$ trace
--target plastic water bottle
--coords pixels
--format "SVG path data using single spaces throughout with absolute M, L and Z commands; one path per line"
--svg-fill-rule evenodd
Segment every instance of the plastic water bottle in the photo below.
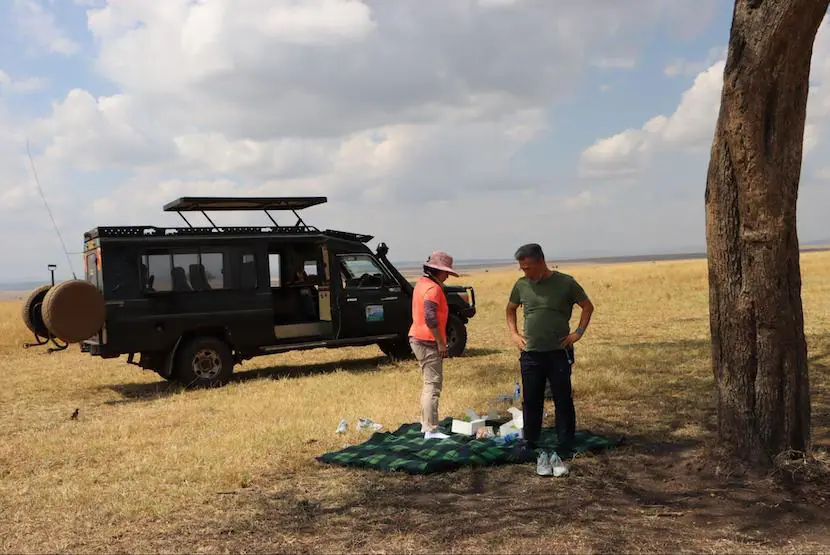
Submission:
M 500 445 L 504 445 L 506 443 L 515 441 L 519 439 L 519 432 L 512 432 L 502 436 L 497 436 L 492 440 L 496 443 Z
M 514 391 L 514 403 L 518 404 L 519 401 L 521 396 L 521 389 L 518 381 L 515 382 Z

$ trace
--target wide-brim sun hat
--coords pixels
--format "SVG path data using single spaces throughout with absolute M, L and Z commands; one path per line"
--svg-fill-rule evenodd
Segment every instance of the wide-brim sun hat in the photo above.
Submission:
M 459 275 L 453 268 L 454 261 L 452 256 L 451 256 L 445 252 L 439 251 L 435 251 L 430 256 L 425 263 L 425 266 L 440 271 L 445 271 L 451 275 L 459 278 Z

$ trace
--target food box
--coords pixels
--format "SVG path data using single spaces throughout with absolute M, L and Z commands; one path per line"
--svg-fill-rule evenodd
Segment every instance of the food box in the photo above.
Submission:
M 523 414 L 522 410 L 514 407 L 512 407 L 507 410 L 513 416 L 513 420 L 519 428 L 523 428 Z
M 468 422 L 463 420 L 453 419 L 451 431 L 455 433 L 471 436 L 475 435 L 478 430 L 485 427 L 485 418 L 479 418 Z
M 519 434 L 519 437 L 523 437 L 523 414 L 521 410 L 513 407 L 507 410 L 513 415 L 513 419 L 503 424 L 499 428 L 499 435 L 503 437 L 510 434 L 515 433 Z
M 514 433 L 518 434 L 519 437 L 523 437 L 522 428 L 516 426 L 515 420 L 504 424 L 499 428 L 499 436 L 503 437 Z

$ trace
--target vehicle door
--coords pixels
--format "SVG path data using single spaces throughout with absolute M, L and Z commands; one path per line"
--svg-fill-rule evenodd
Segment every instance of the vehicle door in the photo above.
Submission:
M 341 289 L 337 299 L 340 329 L 339 337 L 350 338 L 394 334 L 406 334 L 411 321 L 409 298 L 404 294 L 399 283 L 386 271 L 373 255 L 366 253 L 340 254 L 336 256 Z

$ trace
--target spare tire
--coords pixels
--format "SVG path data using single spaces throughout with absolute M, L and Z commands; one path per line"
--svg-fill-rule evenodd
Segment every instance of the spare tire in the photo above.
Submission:
M 95 286 L 88 282 L 76 279 L 62 282 L 54 286 L 45 296 L 42 310 L 44 322 L 54 336 L 68 343 L 77 343 L 93 337 L 103 326 L 106 316 L 106 304 L 103 295 Z
M 44 299 L 51 285 L 43 285 L 32 291 L 22 306 L 22 319 L 27 328 L 38 337 L 46 339 L 49 335 L 49 331 L 44 321 L 41 308 Z

